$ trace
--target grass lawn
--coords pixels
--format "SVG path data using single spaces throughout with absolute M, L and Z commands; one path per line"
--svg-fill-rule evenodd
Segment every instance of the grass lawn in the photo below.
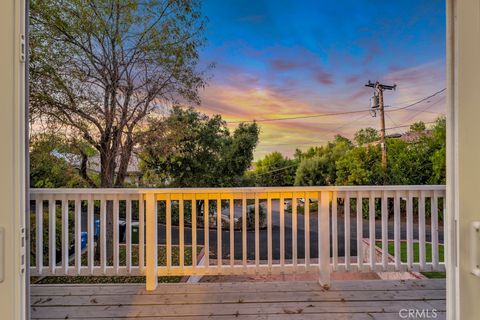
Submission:
M 54 284 L 97 283 L 145 283 L 147 279 L 143 276 L 50 276 L 48 277 L 31 277 L 31 283 L 42 284 Z M 158 264 L 161 266 L 166 264 L 166 246 L 158 246 Z M 182 277 L 180 276 L 163 276 L 158 278 L 159 283 L 178 283 Z M 124 245 L 119 246 L 119 262 L 120 266 L 126 266 L 126 249 Z M 192 247 L 185 246 L 184 257 L 185 265 L 190 265 L 192 262 Z M 179 246 L 172 246 L 172 265 L 179 265 Z M 138 249 L 138 245 L 132 245 L 132 266 L 138 265 L 139 254 Z M 82 266 L 87 265 L 87 252 L 82 255 Z M 197 245 L 197 254 L 201 251 L 202 247 Z M 99 261 L 95 261 L 95 265 L 99 266 Z M 108 265 L 112 265 L 111 260 Z
M 400 257 L 402 262 L 407 262 L 407 243 L 403 241 L 400 244 Z M 446 273 L 444 272 L 420 272 L 428 278 L 446 278 Z M 413 246 L 413 262 L 419 262 L 419 243 L 414 241 Z M 432 261 L 432 247 L 431 243 L 426 243 L 426 261 Z M 390 255 L 394 256 L 395 252 L 394 245 L 394 241 L 389 241 L 388 246 L 388 251 Z M 444 261 L 444 246 L 441 244 L 439 244 L 439 261 L 442 262 Z M 382 242 L 377 240 L 376 245 L 382 249 Z

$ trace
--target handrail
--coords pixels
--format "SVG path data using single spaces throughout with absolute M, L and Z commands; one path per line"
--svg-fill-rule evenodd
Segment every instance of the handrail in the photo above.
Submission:
M 408 186 L 260 187 L 237 188 L 91 189 L 31 189 L 33 236 L 32 248 L 35 248 L 35 262 L 31 268 L 31 274 L 41 276 L 66 275 L 147 275 L 147 290 L 155 289 L 158 276 L 169 275 L 269 274 L 276 273 L 319 273 L 321 282 L 328 285 L 331 271 L 442 271 L 446 268 L 439 254 L 443 229 L 441 214 L 445 215 L 445 186 L 439 185 Z M 202 246 L 205 253 L 203 266 L 197 266 L 196 250 Z M 114 223 L 112 239 L 107 236 L 108 225 Z M 403 261 L 400 254 L 404 244 L 407 251 L 407 259 Z M 389 243 L 393 243 L 393 252 L 389 250 Z
M 445 185 L 406 185 L 364 186 L 298 186 L 276 187 L 242 187 L 220 188 L 132 188 L 30 188 L 31 194 L 136 194 L 159 193 L 163 194 L 174 193 L 185 193 L 189 194 L 196 193 L 221 193 L 230 192 L 237 193 L 245 192 L 249 193 L 262 192 L 304 192 L 327 191 L 419 191 L 423 190 L 428 191 L 440 191 L 445 190 Z

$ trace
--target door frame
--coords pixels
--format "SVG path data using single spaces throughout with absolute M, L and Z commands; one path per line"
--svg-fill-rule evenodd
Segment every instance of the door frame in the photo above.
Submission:
M 28 231 L 25 224 L 26 220 L 27 205 L 26 196 L 28 188 L 26 169 L 26 160 L 28 156 L 27 142 L 28 140 L 26 116 L 26 72 L 27 68 L 26 31 L 27 15 L 26 0 L 7 0 L 2 3 L 2 9 L 0 13 L 0 31 L 2 42 L 0 49 L 0 108 L 0 135 L 2 142 L 2 153 L 0 157 L 0 201 L 2 205 L 0 213 L 0 227 L 2 232 L 0 247 L 0 271 L 3 275 L 0 280 L 0 309 L 4 318 L 9 319 L 27 319 L 29 315 L 28 290 L 29 286 L 27 282 L 28 277 L 29 257 L 26 250 L 26 246 L 28 242 Z
M 456 0 L 446 0 L 446 105 L 446 118 L 447 124 L 446 145 L 446 163 L 447 167 L 446 188 L 446 213 L 447 211 L 445 246 L 446 251 L 445 256 L 445 263 L 447 275 L 446 279 L 447 297 L 447 319 L 452 320 L 457 318 L 457 307 L 459 304 L 457 293 L 458 288 L 457 284 L 458 280 L 457 259 L 456 255 L 457 249 L 456 225 L 458 209 L 457 178 L 458 167 L 457 166 L 458 159 L 457 136 L 457 120 L 455 102 L 455 75 L 456 49 L 455 42 L 456 23 L 455 16 Z
M 480 159 L 480 154 L 478 146 L 478 120 L 480 113 L 476 102 L 480 97 L 478 89 L 478 79 L 480 72 L 480 39 L 480 2 L 476 0 L 447 0 L 447 58 L 446 63 L 447 73 L 447 214 L 448 212 L 446 247 L 447 289 L 447 319 L 474 319 L 480 310 L 480 305 L 470 302 L 480 289 L 480 280 L 472 274 L 470 250 L 472 245 L 469 235 L 472 221 L 480 219 L 480 214 L 475 201 L 479 193 L 477 182 L 480 176 L 477 164 Z
M 456 44 L 457 22 L 455 18 L 457 0 L 446 0 L 447 25 L 446 40 L 447 55 L 446 62 L 447 112 L 447 207 L 448 217 L 446 221 L 446 242 L 447 296 L 447 319 L 458 319 L 459 314 L 458 305 L 459 307 L 458 283 L 459 273 L 457 261 L 458 244 L 457 237 L 457 224 L 459 208 L 458 203 L 458 129 L 456 87 L 458 83 L 456 76 L 455 67 L 457 63 Z M 9 168 L 13 165 L 15 174 L 14 189 L 15 195 L 12 200 L 16 202 L 12 221 L 14 221 L 13 236 L 8 235 L 13 242 L 8 244 L 14 246 L 16 255 L 14 262 L 15 268 L 20 268 L 19 264 L 23 250 L 20 244 L 21 234 L 20 230 L 28 220 L 22 212 L 28 212 L 28 179 L 28 155 L 27 151 L 28 145 L 28 128 L 25 124 L 28 114 L 28 108 L 23 109 L 22 106 L 28 105 L 28 83 L 25 78 L 27 75 L 25 62 L 18 62 L 12 67 L 13 85 L 5 89 L 6 93 L 9 89 L 11 100 L 7 100 L 4 108 L 12 108 L 9 102 L 13 101 L 22 110 L 15 115 L 16 132 L 15 145 L 13 150 L 16 163 L 10 163 Z M 1 14 L 3 20 L 13 24 L 14 28 L 2 32 L 14 32 L 13 43 L 4 43 L 3 52 L 13 52 L 13 56 L 20 55 L 21 45 L 19 38 L 23 33 L 27 41 L 26 31 L 28 14 L 28 0 L 9 0 L 4 6 Z M 29 258 L 24 255 L 26 261 L 23 279 L 20 284 L 12 284 L 16 288 L 14 296 L 15 319 L 28 319 L 29 308 L 28 297 L 28 270 Z M 28 240 L 28 230 L 24 228 L 25 234 Z M 17 219 L 20 215 L 23 218 Z

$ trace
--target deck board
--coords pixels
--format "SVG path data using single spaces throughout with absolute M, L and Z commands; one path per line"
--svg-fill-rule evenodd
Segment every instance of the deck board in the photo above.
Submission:
M 280 282 L 165 284 L 159 286 L 157 290 L 150 292 L 145 291 L 143 285 L 31 285 L 32 319 L 108 319 L 131 318 L 154 319 L 233 319 L 357 319 L 399 319 L 398 312 L 402 309 L 436 310 L 439 319 L 445 318 L 445 280 L 421 280 L 399 281 L 364 280 L 360 281 L 334 281 L 330 290 L 325 290 L 315 282 Z

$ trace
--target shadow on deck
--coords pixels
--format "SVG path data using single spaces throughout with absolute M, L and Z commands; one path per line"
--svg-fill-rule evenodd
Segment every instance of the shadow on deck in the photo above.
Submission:
M 330 320 L 345 319 L 402 319 L 399 312 L 406 318 L 408 310 L 416 310 L 418 319 L 421 312 L 424 318 L 427 313 L 436 319 L 445 319 L 446 301 L 445 280 L 409 280 L 403 281 L 360 280 L 356 281 L 334 281 L 330 290 L 324 290 L 317 282 L 285 282 L 160 284 L 157 290 L 150 292 L 145 291 L 144 286 L 127 284 L 121 285 L 31 285 L 32 319 L 113 319 L 126 318 L 191 320 L 196 319 L 320 319 Z

